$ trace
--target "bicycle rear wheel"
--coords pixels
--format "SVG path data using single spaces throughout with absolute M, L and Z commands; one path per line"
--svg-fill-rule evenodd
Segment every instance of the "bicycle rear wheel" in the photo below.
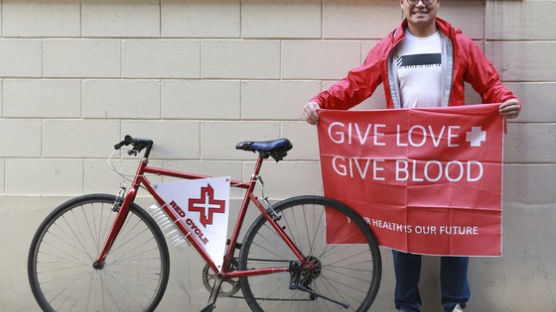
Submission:
M 111 209 L 116 196 L 104 194 L 92 194 L 75 198 L 56 208 L 42 223 L 34 236 L 30 249 L 28 260 L 28 272 L 30 284 L 34 295 L 41 308 L 46 311 L 153 311 L 161 300 L 167 285 L 169 273 L 169 255 L 164 236 L 152 218 L 139 206 L 132 204 L 125 222 L 106 259 L 103 268 L 94 268 L 93 264 L 108 235 L 116 215 Z
M 366 222 L 353 210 L 340 202 L 325 197 L 313 196 L 300 196 L 279 202 L 272 207 L 281 217 L 277 223 L 291 239 L 303 254 L 306 260 L 311 260 L 316 266 L 311 270 L 302 270 L 300 277 L 303 286 L 337 301 L 349 305 L 348 311 L 367 311 L 373 302 L 379 287 L 381 275 L 381 261 L 380 252 L 373 234 Z M 290 290 L 290 272 L 281 272 L 266 275 L 250 276 L 240 278 L 240 285 L 249 306 L 254 311 L 346 311 L 346 309 L 339 304 L 297 289 Z M 288 266 L 291 263 L 300 263 L 297 258 L 262 215 L 251 226 L 245 236 L 239 255 L 239 270 L 246 270 Z

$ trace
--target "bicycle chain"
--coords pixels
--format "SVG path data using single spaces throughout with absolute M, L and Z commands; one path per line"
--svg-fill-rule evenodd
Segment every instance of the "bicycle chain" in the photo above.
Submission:
M 265 301 L 314 301 L 314 299 L 302 299 L 282 298 L 259 298 L 255 297 L 256 300 Z M 272 262 L 289 263 L 292 261 L 290 260 L 275 260 L 269 259 L 253 258 L 249 258 L 247 259 L 251 261 L 266 262 Z M 245 299 L 245 297 L 241 296 L 228 296 L 228 298 L 241 299 Z
M 300 299 L 282 298 L 255 298 L 256 300 L 263 301 L 314 301 L 314 299 Z M 243 299 L 245 299 L 245 297 L 239 296 L 230 296 L 226 298 Z
M 288 263 L 293 261 L 291 260 L 279 260 L 267 259 L 253 258 L 249 258 L 247 259 L 251 261 L 266 262 L 278 262 L 282 263 L 283 262 Z

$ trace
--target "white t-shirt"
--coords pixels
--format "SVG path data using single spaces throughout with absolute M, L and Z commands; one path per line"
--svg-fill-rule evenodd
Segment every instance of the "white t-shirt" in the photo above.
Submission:
M 442 45 L 440 35 L 438 31 L 434 34 L 426 38 L 416 37 L 412 35 L 409 31 L 404 30 L 405 38 L 396 49 L 396 60 L 402 107 L 404 108 L 427 107 L 438 107 L 442 105 L 441 57 Z

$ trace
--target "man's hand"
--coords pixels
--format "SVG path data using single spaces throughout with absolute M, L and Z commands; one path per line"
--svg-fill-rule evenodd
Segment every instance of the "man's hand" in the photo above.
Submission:
M 521 108 L 520 107 L 519 101 L 516 99 L 511 99 L 499 105 L 499 111 L 501 115 L 507 118 L 514 118 L 518 117 Z
M 308 123 L 312 125 L 313 125 L 317 124 L 318 120 L 318 115 L 316 111 L 316 110 L 321 108 L 318 103 L 313 101 L 314 102 L 308 102 L 308 103 L 304 105 L 303 116 Z

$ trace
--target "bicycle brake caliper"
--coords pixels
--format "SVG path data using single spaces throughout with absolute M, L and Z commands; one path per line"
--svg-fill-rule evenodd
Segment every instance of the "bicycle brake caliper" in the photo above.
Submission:
M 273 209 L 271 204 L 269 203 L 268 198 L 264 193 L 264 183 L 261 176 L 257 175 L 259 176 L 256 176 L 257 182 L 258 180 L 261 185 L 261 196 L 263 200 L 263 201 L 267 207 L 267 210 L 271 212 L 272 216 L 274 221 L 277 221 L 281 219 L 281 216 Z

